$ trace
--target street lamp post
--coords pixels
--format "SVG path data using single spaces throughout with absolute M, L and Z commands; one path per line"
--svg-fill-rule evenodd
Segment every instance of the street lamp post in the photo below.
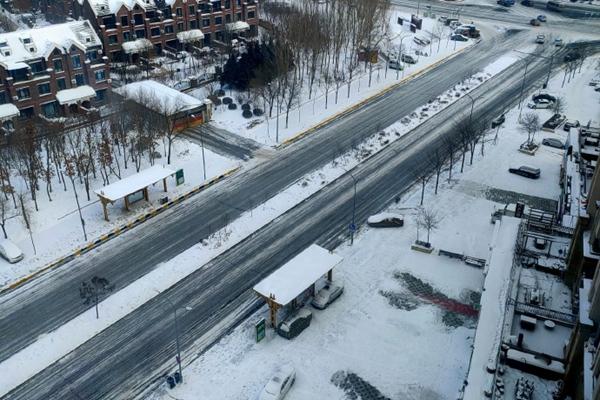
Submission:
M 352 173 L 348 172 L 353 181 L 353 187 L 354 191 L 353 198 L 352 220 L 351 224 L 349 228 L 351 236 L 351 240 L 350 245 L 353 245 L 354 233 L 356 229 L 355 213 L 356 209 L 356 203 L 357 185 L 357 181 L 355 177 L 354 177 Z

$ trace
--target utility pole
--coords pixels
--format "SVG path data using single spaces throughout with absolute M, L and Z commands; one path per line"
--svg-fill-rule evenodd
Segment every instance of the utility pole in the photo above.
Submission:
M 356 203 L 357 185 L 357 181 L 356 179 L 351 172 L 348 172 L 353 181 L 353 188 L 354 190 L 353 199 L 352 220 L 350 225 L 349 228 L 351 236 L 351 240 L 350 244 L 352 247 L 354 238 L 354 233 L 356 230 L 356 223 L 355 219 Z
M 526 63 L 523 77 L 522 84 L 520 92 L 519 103 L 519 119 L 520 121 L 522 110 L 522 101 L 525 83 L 525 82 L 528 66 L 530 64 Z

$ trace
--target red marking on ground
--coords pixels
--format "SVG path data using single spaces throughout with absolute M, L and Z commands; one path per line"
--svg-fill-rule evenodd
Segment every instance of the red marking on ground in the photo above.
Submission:
M 449 311 L 454 312 L 470 317 L 478 317 L 478 311 L 470 305 L 459 302 L 455 300 L 433 296 L 425 295 L 420 295 L 420 297 Z

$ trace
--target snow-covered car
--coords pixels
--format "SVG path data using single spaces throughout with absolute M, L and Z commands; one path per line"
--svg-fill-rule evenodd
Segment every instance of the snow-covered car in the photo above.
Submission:
M 468 41 L 469 38 L 461 34 L 454 34 L 449 38 L 453 41 L 459 41 L 464 42 Z
M 596 87 L 600 86 L 600 79 L 598 78 L 594 78 L 596 79 L 592 79 L 589 83 L 589 86 Z
M 399 214 L 391 213 L 381 213 L 370 216 L 367 220 L 367 224 L 372 227 L 402 227 L 404 223 L 404 219 L 403 215 Z
M 530 22 L 531 25 L 534 26 L 540 26 L 540 21 L 539 21 L 536 19 L 531 19 Z
M 287 339 L 292 339 L 296 337 L 304 330 L 310 325 L 312 318 L 312 312 L 306 308 L 302 308 L 288 317 L 278 325 L 277 329 L 277 333 L 281 336 Z
M 402 63 L 396 60 L 390 60 L 388 63 L 388 68 L 398 70 L 403 70 L 404 67 L 403 67 Z
M 319 290 L 312 300 L 311 304 L 316 308 L 321 310 L 326 308 L 338 298 L 343 293 L 344 287 L 342 284 L 334 284 L 331 282 L 327 282 L 323 288 Z
M 580 127 L 580 122 L 577 120 L 567 120 L 564 125 L 563 128 L 563 130 L 568 132 L 572 128 L 576 128 Z
M 538 100 L 544 99 L 552 102 L 556 102 L 557 98 L 557 97 L 548 93 L 544 91 L 540 91 L 539 93 L 533 94 L 531 98 L 535 102 L 540 101 Z
M 492 120 L 491 125 L 491 127 L 492 129 L 497 127 L 501 125 L 505 122 L 505 115 L 503 114 L 499 116 Z
M 416 64 L 417 62 L 417 60 L 412 56 L 408 54 L 402 54 L 401 57 L 401 61 L 405 63 L 412 64 Z
M 547 20 L 546 16 L 544 15 L 538 15 L 537 18 L 538 21 L 542 22 L 546 22 Z
M 564 42 L 563 43 L 563 39 L 559 38 L 555 38 L 554 43 L 555 46 L 558 47 L 563 46 Z
M 521 166 L 517 168 L 509 168 L 509 172 L 515 174 L 532 179 L 537 179 L 540 177 L 541 173 L 540 169 L 538 168 L 533 167 L 529 166 Z
M 258 398 L 260 400 L 283 400 L 293 384 L 294 384 L 296 375 L 295 370 L 291 365 L 286 365 L 277 370 L 262 390 Z
M 183 79 L 183 80 L 176 82 L 172 85 L 173 89 L 180 91 L 186 90 L 191 88 L 191 83 L 189 79 Z
M 542 144 L 547 146 L 560 149 L 564 149 L 564 143 L 558 139 L 554 138 L 545 138 L 542 140 Z
M 535 43 L 540 44 L 544 44 L 545 42 L 545 36 L 546 35 L 540 34 L 536 36 Z
M 553 102 L 550 101 L 545 99 L 540 99 L 537 101 L 528 103 L 528 107 L 532 109 L 547 109 L 552 107 Z
M 0 256 L 5 259 L 10 263 L 16 263 L 20 261 L 25 257 L 21 249 L 8 239 L 4 239 L 6 240 L 0 241 Z

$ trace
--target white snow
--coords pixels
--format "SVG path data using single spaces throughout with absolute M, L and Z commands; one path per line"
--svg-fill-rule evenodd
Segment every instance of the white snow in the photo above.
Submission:
M 133 41 L 125 42 L 122 45 L 123 51 L 127 54 L 133 54 L 143 52 L 149 50 L 153 48 L 152 42 L 147 39 L 143 38 L 139 38 Z
M 164 165 L 155 165 L 115 182 L 94 191 L 97 195 L 113 202 L 133 193 L 137 192 L 162 180 L 174 175 L 176 171 Z
M 125 97 L 147 106 L 157 112 L 172 114 L 188 110 L 192 110 L 203 105 L 203 101 L 162 84 L 153 80 L 146 80 L 130 83 L 115 90 Z
M 57 92 L 56 97 L 57 101 L 62 105 L 68 105 L 76 103 L 84 100 L 88 100 L 96 96 L 95 90 L 91 86 L 83 85 L 78 87 L 69 89 L 65 89 Z
M 204 37 L 204 35 L 200 29 L 193 29 L 188 31 L 178 32 L 176 36 L 178 40 L 183 43 L 198 41 L 202 40 Z
M 248 23 L 244 21 L 237 21 L 235 22 L 226 24 L 226 29 L 231 32 L 237 32 L 241 31 L 248 30 L 250 27 Z
M 17 107 L 13 104 L 11 103 L 8 103 L 0 105 L 0 121 L 2 121 L 10 119 L 18 115 L 19 115 L 19 111 Z
M 300 253 L 284 265 L 254 286 L 254 290 L 266 298 L 272 297 L 277 304 L 286 305 L 317 281 L 322 276 L 332 269 L 343 260 L 340 257 L 317 245 L 313 244 Z

